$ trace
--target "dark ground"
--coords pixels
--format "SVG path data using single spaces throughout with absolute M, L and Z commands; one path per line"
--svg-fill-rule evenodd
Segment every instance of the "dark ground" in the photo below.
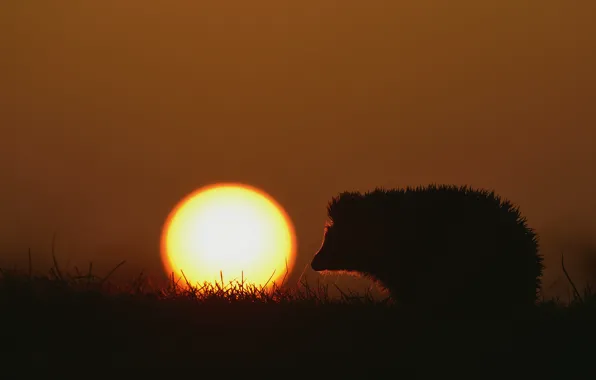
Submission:
M 2 358 L 4 372 L 14 368 L 72 368 L 82 366 L 101 369 L 124 368 L 144 369 L 222 368 L 230 369 L 244 367 L 320 369 L 411 367 L 419 373 L 443 368 L 441 363 L 464 369 L 481 363 L 503 368 L 516 363 L 541 367 L 555 364 L 564 367 L 567 374 L 577 371 L 584 373 L 583 365 L 590 366 L 596 352 L 596 301 L 587 296 L 568 305 L 544 303 L 529 312 L 506 316 L 473 317 L 465 316 L 424 317 L 369 298 L 326 300 L 325 289 L 312 289 L 304 284 L 293 290 L 281 289 L 265 294 L 253 288 L 242 290 L 237 287 L 203 289 L 185 293 L 174 288 L 155 290 L 124 288 L 116 289 L 103 283 L 68 279 L 35 278 L 4 272 L 0 281 L 1 337 L 5 353 Z

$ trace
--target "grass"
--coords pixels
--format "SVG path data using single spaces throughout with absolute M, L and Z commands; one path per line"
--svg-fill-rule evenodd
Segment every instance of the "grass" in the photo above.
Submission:
M 593 325 L 596 320 L 596 296 L 588 286 L 581 295 L 572 281 L 575 297 L 568 302 L 545 300 L 528 313 L 495 317 L 428 318 L 401 308 L 388 300 L 378 300 L 368 293 L 360 295 L 340 290 L 340 297 L 331 297 L 328 286 L 318 283 L 313 287 L 305 281 L 289 285 L 286 280 L 267 288 L 254 286 L 240 281 L 192 286 L 184 279 L 170 279 L 167 284 L 156 285 L 143 276 L 127 284 L 110 282 L 110 276 L 122 263 L 104 276 L 95 276 L 91 265 L 83 274 L 76 267 L 73 274 L 64 273 L 56 261 L 47 275 L 34 275 L 30 265 L 27 271 L 0 269 L 0 297 L 2 341 L 9 352 L 7 363 L 26 363 L 29 368 L 79 364 L 113 368 L 258 367 L 275 367 L 326 366 L 335 370 L 352 366 L 417 366 L 421 363 L 447 360 L 454 364 L 463 357 L 469 362 L 493 360 L 504 355 L 512 359 L 546 360 L 550 357 L 560 363 L 576 363 L 578 357 L 593 349 Z

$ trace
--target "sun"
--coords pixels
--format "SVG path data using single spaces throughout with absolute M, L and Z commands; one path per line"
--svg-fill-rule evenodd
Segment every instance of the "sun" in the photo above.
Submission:
M 200 188 L 180 201 L 169 215 L 163 229 L 161 240 L 161 254 L 164 267 L 168 275 L 184 276 L 193 285 L 208 283 L 221 283 L 222 275 L 225 284 L 235 280 L 259 286 L 271 286 L 274 281 L 278 284 L 285 274 L 293 268 L 297 246 L 293 224 L 285 211 L 271 196 L 260 190 L 244 184 L 230 183 L 223 183 Z

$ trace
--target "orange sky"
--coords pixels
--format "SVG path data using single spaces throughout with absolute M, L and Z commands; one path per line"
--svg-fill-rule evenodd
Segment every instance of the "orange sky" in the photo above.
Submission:
M 552 279 L 560 275 L 557 252 L 573 242 L 596 246 L 596 187 L 594 143 L 596 139 L 596 2 L 591 0 L 501 1 L 384 0 L 210 1 L 104 0 L 100 2 L 27 2 L 4 1 L 0 6 L 0 259 L 2 266 L 25 258 L 29 246 L 42 262 L 48 256 L 53 231 L 58 233 L 59 260 L 84 267 L 91 260 L 110 266 L 126 258 L 131 269 L 159 271 L 159 232 L 165 217 L 178 200 L 199 186 L 219 181 L 242 181 L 263 189 L 284 205 L 295 223 L 300 245 L 296 274 L 300 273 L 321 243 L 327 199 L 342 190 L 439 182 L 489 187 L 518 203 L 542 238 Z

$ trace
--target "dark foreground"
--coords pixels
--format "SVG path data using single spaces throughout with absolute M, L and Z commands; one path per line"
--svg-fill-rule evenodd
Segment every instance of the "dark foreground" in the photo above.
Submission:
M 101 285 L 56 279 L 33 278 L 4 274 L 0 282 L 2 369 L 41 368 L 150 368 L 184 369 L 188 367 L 230 369 L 238 367 L 329 369 L 336 371 L 351 368 L 409 367 L 419 372 L 442 370 L 444 364 L 454 367 L 468 368 L 481 364 L 501 367 L 520 364 L 541 367 L 555 364 L 564 367 L 567 374 L 590 367 L 596 352 L 596 306 L 591 297 L 567 306 L 546 303 L 527 313 L 504 317 L 423 317 L 387 304 L 364 299 L 328 301 L 320 289 L 280 290 L 267 294 L 251 289 L 228 288 L 186 292 L 172 288 L 160 291 L 118 290 Z

